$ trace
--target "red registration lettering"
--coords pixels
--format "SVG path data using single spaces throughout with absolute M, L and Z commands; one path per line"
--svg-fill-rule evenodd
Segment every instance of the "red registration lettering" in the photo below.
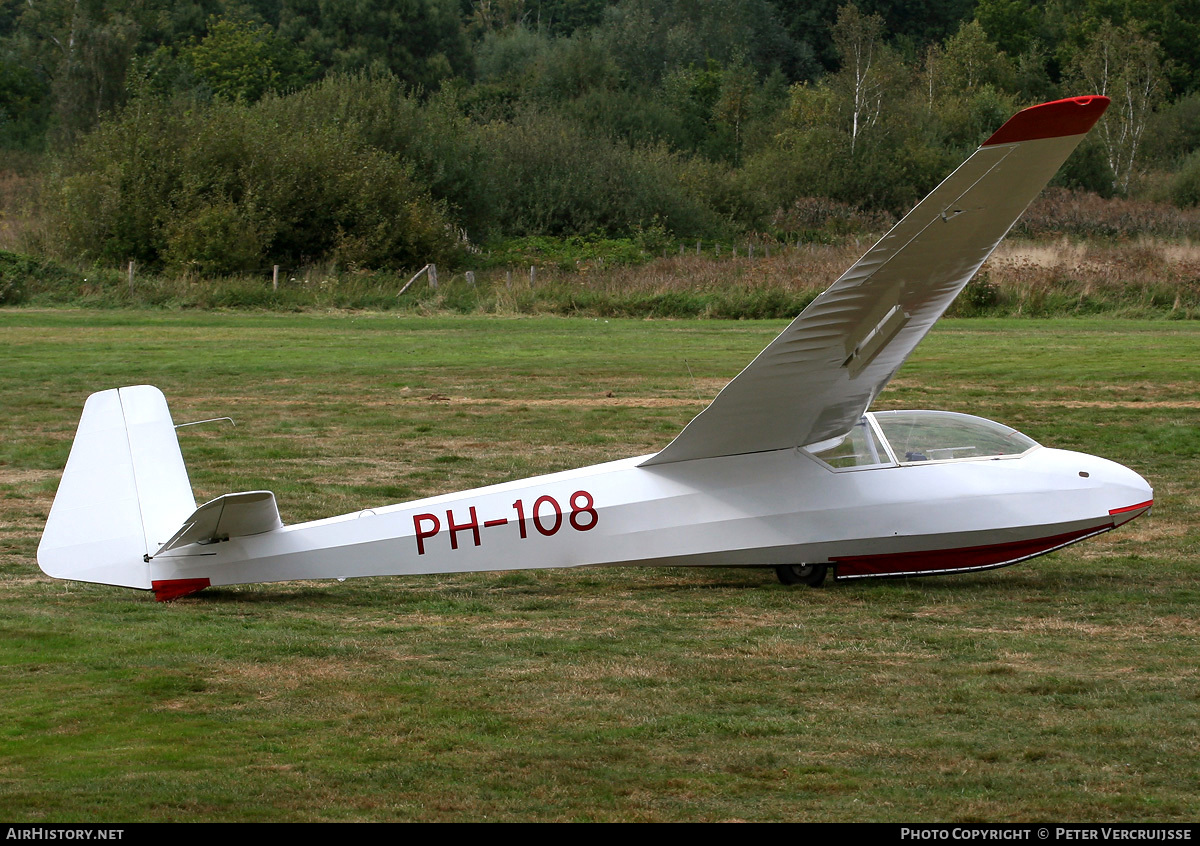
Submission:
M 413 516 L 418 554 L 422 555 L 425 553 L 424 540 L 436 536 L 440 530 L 440 522 L 436 515 L 427 513 L 425 514 L 419 514 Z M 432 523 L 432 529 L 426 531 L 422 529 L 422 521 Z
M 460 524 L 455 524 L 452 510 L 448 509 L 447 514 L 448 527 L 450 534 L 451 548 L 457 550 L 458 548 L 456 533 L 468 529 L 472 529 L 474 545 L 479 547 L 481 543 L 480 532 L 480 528 L 477 515 L 476 508 L 472 505 L 469 509 L 470 519 L 470 523 Z
M 595 527 L 598 522 L 598 514 L 594 506 L 594 501 L 592 496 L 589 492 L 581 490 L 572 494 L 570 499 L 571 511 L 570 520 L 572 527 L 578 531 L 587 531 Z M 581 515 L 586 516 L 586 520 Z
M 538 498 L 535 502 L 533 509 L 533 521 L 536 528 L 543 536 L 550 536 L 556 533 L 562 525 L 563 519 L 561 508 L 556 500 L 547 494 Z M 551 505 L 555 514 L 553 523 L 548 529 L 543 525 L 540 515 L 541 507 L 547 503 Z
M 525 520 L 525 514 L 522 499 L 518 499 L 513 503 L 513 507 L 516 511 L 519 530 L 519 536 L 523 539 L 527 538 L 527 530 Z
M 535 501 L 529 514 L 521 498 L 511 504 L 516 513 L 516 521 L 520 538 L 528 539 L 527 520 L 532 522 L 537 532 L 546 537 L 556 535 L 567 521 L 574 531 L 585 532 L 595 528 L 600 519 L 593 495 L 584 489 L 571 494 L 569 501 L 569 514 L 564 514 L 562 505 L 552 495 L 541 495 Z M 509 518 L 498 518 L 480 522 L 476 506 L 469 506 L 469 521 L 462 523 L 457 522 L 452 508 L 446 511 L 446 526 L 449 532 L 451 549 L 458 550 L 458 532 L 471 530 L 474 546 L 481 546 L 481 527 L 499 527 L 509 524 Z M 425 541 L 440 533 L 443 524 L 435 514 L 425 513 L 413 516 L 418 555 L 425 554 Z

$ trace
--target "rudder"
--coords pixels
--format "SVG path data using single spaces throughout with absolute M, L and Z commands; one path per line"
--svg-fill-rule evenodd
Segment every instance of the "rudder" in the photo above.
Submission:
M 152 588 L 147 556 L 155 553 L 195 509 L 195 502 L 165 397 L 157 388 L 145 385 L 106 390 L 89 396 L 36 554 L 40 568 L 51 577 L 146 589 Z

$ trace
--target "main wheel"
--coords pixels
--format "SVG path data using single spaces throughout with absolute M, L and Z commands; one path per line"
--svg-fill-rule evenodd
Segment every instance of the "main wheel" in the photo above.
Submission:
M 780 581 L 786 585 L 803 584 L 814 587 L 820 586 L 825 580 L 827 573 L 827 564 L 799 564 L 797 565 L 781 565 L 774 568 Z

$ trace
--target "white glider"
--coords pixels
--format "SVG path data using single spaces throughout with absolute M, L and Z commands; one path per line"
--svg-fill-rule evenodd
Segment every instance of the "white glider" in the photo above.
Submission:
M 1016 563 L 1114 528 L 1150 510 L 1152 489 L 1136 472 L 1103 458 L 1048 448 L 1001 424 L 968 415 L 933 411 L 867 412 L 874 399 L 1107 107 L 1104 97 L 1079 97 L 1035 106 L 1016 114 L 797 318 L 662 451 L 649 455 L 295 525 L 283 525 L 271 491 L 230 493 L 197 508 L 165 399 L 154 386 L 102 390 L 89 398 L 37 553 L 42 570 L 54 577 L 152 590 L 161 601 L 215 585 L 292 580 L 605 565 L 774 567 L 784 583 L 820 584 L 831 570 L 837 579 L 976 571 Z

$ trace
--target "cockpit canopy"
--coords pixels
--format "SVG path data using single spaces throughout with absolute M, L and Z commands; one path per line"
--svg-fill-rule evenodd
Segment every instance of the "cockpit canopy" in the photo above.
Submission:
M 1035 441 L 1010 427 L 980 417 L 954 412 L 920 410 L 866 413 L 847 435 L 808 446 L 804 450 L 835 470 L 860 469 L 879 466 L 915 464 L 925 462 L 1018 457 L 1039 446 Z

